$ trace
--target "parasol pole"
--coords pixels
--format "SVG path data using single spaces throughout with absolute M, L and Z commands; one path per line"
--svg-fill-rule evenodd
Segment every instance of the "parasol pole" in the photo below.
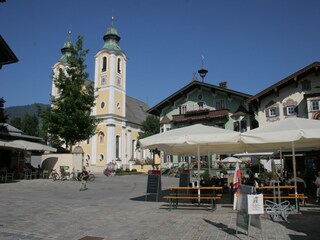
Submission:
M 198 143 L 197 148 L 197 156 L 198 160 L 197 167 L 198 171 L 197 169 L 198 172 L 197 177 L 197 186 L 200 187 L 200 146 Z
M 296 173 L 296 164 L 295 149 L 294 140 L 292 143 L 292 154 L 293 168 L 294 184 L 295 190 L 295 194 L 296 208 L 298 211 L 299 213 L 299 205 L 297 195 L 298 194 L 297 191 L 297 181 L 296 176 L 297 178 Z

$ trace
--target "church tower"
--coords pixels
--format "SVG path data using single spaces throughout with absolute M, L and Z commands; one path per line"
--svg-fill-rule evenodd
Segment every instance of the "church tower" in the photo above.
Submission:
M 125 148 L 126 112 L 126 64 L 127 58 L 125 54 L 121 49 L 119 45 L 120 37 L 114 25 L 114 17 L 112 17 L 112 23 L 103 37 L 104 43 L 102 47 L 95 56 L 95 68 L 94 85 L 96 93 L 96 105 L 93 110 L 93 114 L 101 121 L 98 127 L 98 132 L 96 136 L 92 138 L 92 155 L 91 164 L 98 166 L 104 166 L 108 163 L 118 158 L 122 158 L 122 152 Z
M 72 45 L 72 43 L 70 39 L 71 37 L 71 31 L 69 31 L 69 35 L 68 39 L 64 44 L 62 49 L 61 50 L 62 55 L 61 56 L 58 62 L 52 67 L 53 71 L 52 85 L 52 89 L 51 96 L 53 97 L 57 97 L 59 94 L 59 89 L 55 87 L 54 79 L 58 77 L 60 69 L 65 70 L 67 63 L 67 57 L 71 55 L 71 51 L 70 49 Z

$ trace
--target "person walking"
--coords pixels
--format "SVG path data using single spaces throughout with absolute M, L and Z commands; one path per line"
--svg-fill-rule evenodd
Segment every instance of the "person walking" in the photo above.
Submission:
M 316 203 L 319 203 L 320 197 L 320 172 L 319 170 L 318 175 L 315 181 L 316 182 L 314 182 L 317 188 L 316 193 Z
M 89 176 L 88 172 L 84 166 L 83 169 L 81 173 L 81 178 L 80 191 L 84 191 L 84 190 L 88 189 L 87 186 L 87 181 Z

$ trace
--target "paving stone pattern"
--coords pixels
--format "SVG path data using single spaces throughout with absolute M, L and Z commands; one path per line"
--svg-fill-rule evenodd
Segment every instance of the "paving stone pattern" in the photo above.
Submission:
M 245 231 L 239 228 L 236 235 L 236 211 L 232 210 L 229 198 L 230 194 L 227 193 L 222 201 L 218 203 L 216 211 L 212 212 L 209 205 L 204 205 L 200 207 L 191 204 L 169 211 L 168 203 L 163 200 L 156 202 L 154 196 L 150 196 L 146 202 L 145 197 L 147 182 L 147 175 L 131 176 L 120 176 L 108 177 L 97 173 L 95 182 L 88 182 L 88 190 L 79 192 L 80 182 L 72 181 L 53 181 L 49 179 L 23 180 L 0 184 L 0 240 L 41 240 L 45 239 L 52 240 L 103 240 L 160 240 L 175 239 L 194 240 L 217 239 L 230 240 L 248 239 Z M 271 221 L 268 215 L 261 215 L 262 231 L 253 227 L 250 228 L 250 239 L 291 240 L 319 239 L 320 229 L 317 225 L 320 221 L 320 207 L 308 203 L 306 207 L 302 207 L 302 214 L 293 214 L 289 216 L 289 223 Z M 162 177 L 162 189 L 179 184 L 179 178 Z

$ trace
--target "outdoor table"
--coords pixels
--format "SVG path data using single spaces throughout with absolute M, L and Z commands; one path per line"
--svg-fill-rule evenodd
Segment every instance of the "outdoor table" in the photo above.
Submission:
M 200 204 L 202 199 L 203 200 L 210 200 L 211 202 L 212 210 L 216 209 L 215 208 L 215 204 L 214 200 L 221 199 L 222 194 L 217 194 L 216 191 L 222 191 L 223 187 L 208 186 L 206 187 L 180 187 L 172 186 L 167 188 L 167 190 L 175 192 L 172 194 L 170 194 L 162 197 L 168 199 L 170 202 L 170 210 L 172 206 L 173 207 L 177 208 L 178 204 L 178 200 L 193 200 L 198 201 L 198 204 Z

